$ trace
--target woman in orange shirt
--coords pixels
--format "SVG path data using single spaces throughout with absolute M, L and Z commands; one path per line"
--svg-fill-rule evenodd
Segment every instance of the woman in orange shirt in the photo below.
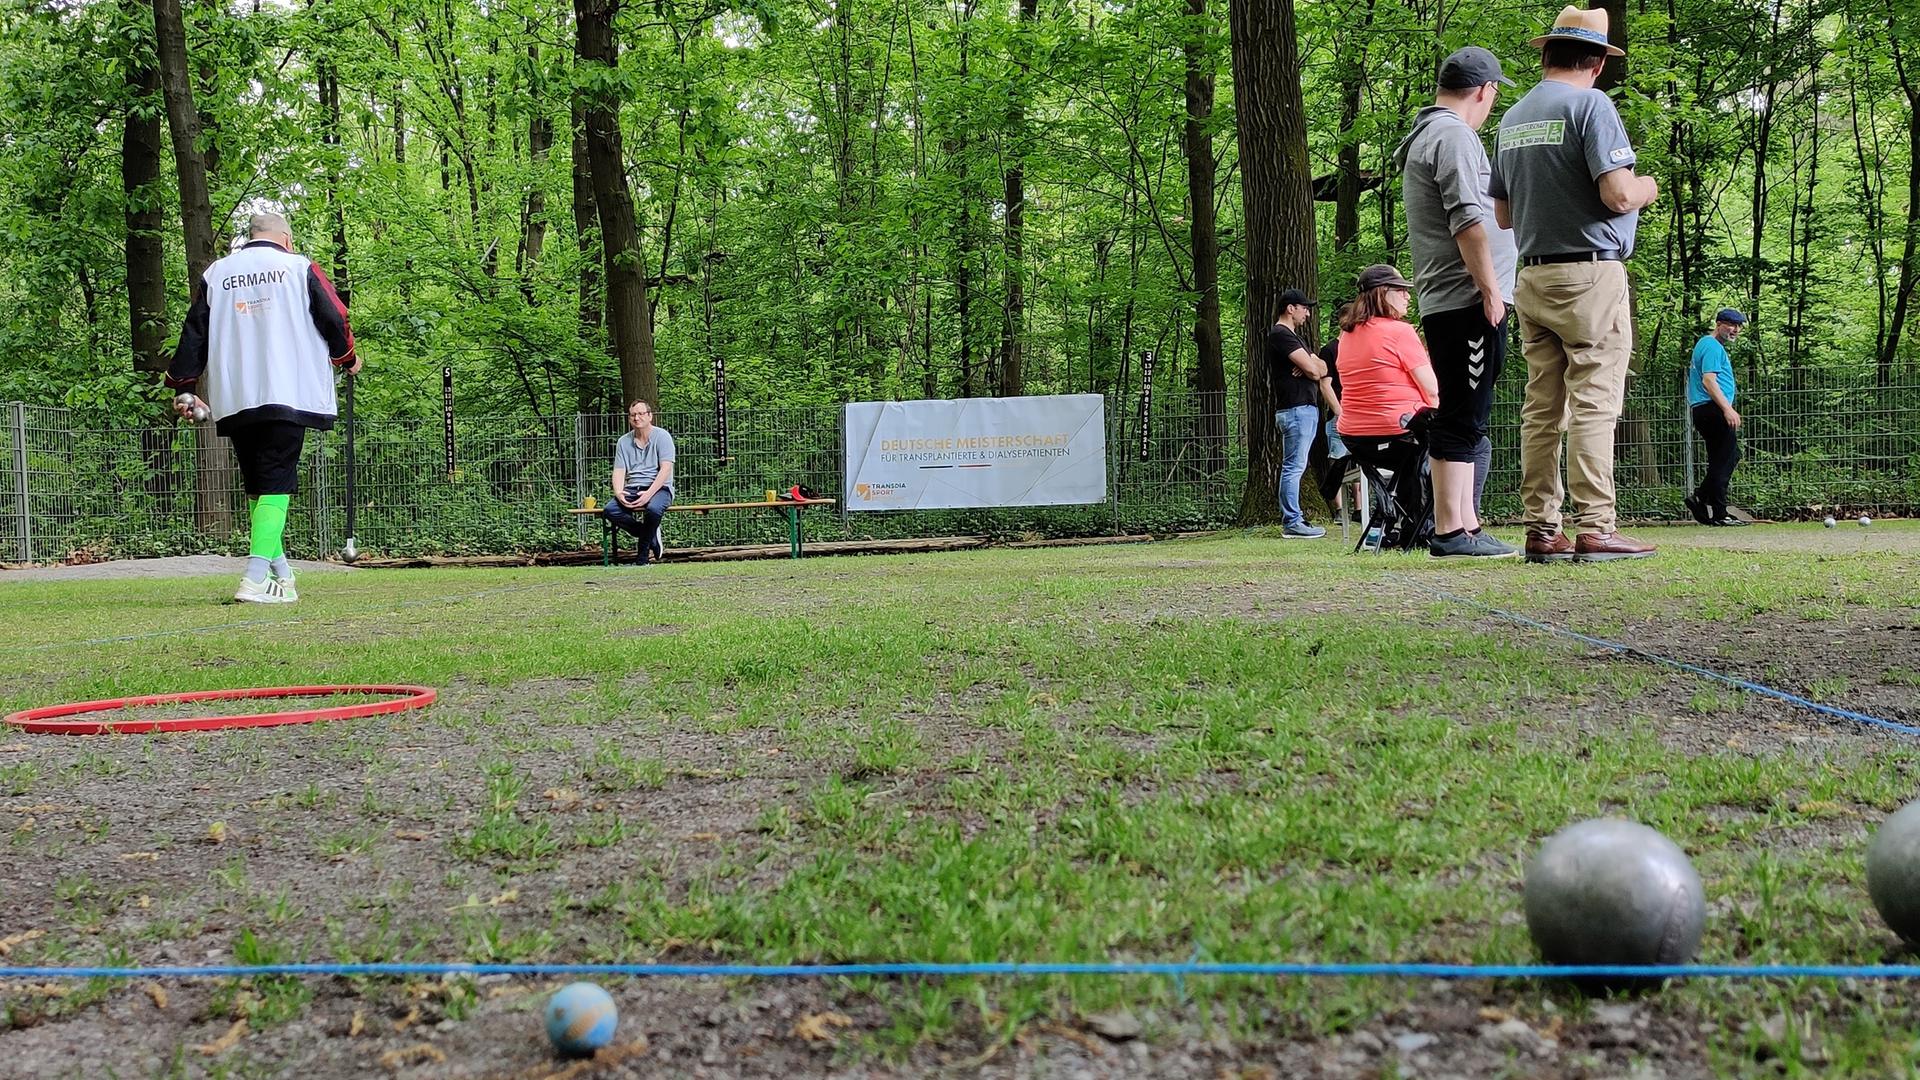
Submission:
M 1424 345 L 1405 317 L 1410 305 L 1410 284 L 1390 265 L 1369 266 L 1358 277 L 1356 299 L 1342 315 L 1338 351 L 1341 380 L 1340 413 L 1335 426 L 1353 457 L 1374 470 L 1382 488 L 1375 491 L 1376 513 L 1386 519 L 1384 546 L 1408 550 L 1430 534 L 1430 499 L 1421 464 L 1425 451 L 1401 419 L 1438 404 L 1437 380 Z
M 1359 296 L 1342 318 L 1338 352 L 1341 386 L 1338 431 L 1357 460 L 1394 474 L 1397 489 L 1401 479 L 1418 477 L 1422 488 L 1397 493 L 1402 506 L 1418 507 L 1423 520 L 1411 523 L 1415 531 L 1407 545 L 1425 529 L 1432 502 L 1421 473 L 1424 446 L 1408 432 L 1402 418 L 1439 405 L 1438 385 L 1426 347 L 1406 317 L 1410 304 L 1411 285 L 1390 265 L 1374 265 L 1361 272 L 1358 282 Z M 1433 557 L 1515 557 L 1519 551 L 1478 530 L 1433 535 L 1428 545 Z
M 1438 387 L 1427 350 L 1412 325 L 1404 320 L 1410 305 L 1411 285 L 1390 265 L 1375 265 L 1364 270 L 1358 278 L 1358 295 L 1342 319 L 1338 352 L 1341 381 L 1340 412 L 1336 429 L 1345 440 L 1358 437 L 1371 441 L 1404 435 L 1407 429 L 1400 418 L 1438 404 Z

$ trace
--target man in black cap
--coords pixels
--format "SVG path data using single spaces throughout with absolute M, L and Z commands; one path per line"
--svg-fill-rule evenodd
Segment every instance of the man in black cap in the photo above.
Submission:
M 1301 505 L 1299 490 L 1319 422 L 1319 380 L 1327 374 L 1326 366 L 1307 346 L 1300 333 L 1312 317 L 1312 301 L 1299 288 L 1287 288 L 1279 296 L 1280 315 L 1266 336 L 1266 355 L 1276 402 L 1275 421 L 1283 440 L 1283 461 L 1278 493 L 1285 539 L 1313 539 L 1325 536 L 1325 529 L 1307 524 Z
M 1728 513 L 1728 492 L 1731 476 L 1741 456 L 1736 434 L 1743 420 L 1733 405 L 1736 393 L 1734 372 L 1726 346 L 1738 337 L 1747 319 L 1742 312 L 1726 307 L 1717 314 L 1715 328 L 1697 342 L 1690 359 L 1687 384 L 1692 423 L 1706 444 L 1709 464 L 1696 490 L 1683 501 L 1700 524 L 1720 526 L 1743 526 L 1749 523 Z
M 1507 318 L 1506 298 L 1512 294 L 1518 254 L 1511 231 L 1498 225 L 1489 188 L 1491 167 L 1478 133 L 1493 109 L 1500 84 L 1511 85 L 1492 52 L 1471 46 L 1454 52 L 1442 64 L 1434 105 L 1422 109 L 1394 157 L 1403 174 L 1403 196 L 1421 321 L 1439 388 L 1439 404 L 1432 423 L 1430 448 L 1436 531 L 1429 547 L 1432 557 L 1514 557 L 1518 550 L 1481 531 L 1475 495 L 1476 461 L 1486 440 L 1495 384 L 1504 364 Z

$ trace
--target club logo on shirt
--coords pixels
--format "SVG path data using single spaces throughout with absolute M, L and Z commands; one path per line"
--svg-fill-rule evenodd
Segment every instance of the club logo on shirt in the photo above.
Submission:
M 1627 160 L 1633 157 L 1633 150 L 1629 147 L 1620 147 L 1610 150 L 1609 157 L 1612 162 L 1617 163 Z
M 1562 118 L 1514 125 L 1502 129 L 1499 134 L 1498 149 L 1503 153 L 1512 149 L 1533 146 L 1559 146 L 1565 142 L 1566 121 Z

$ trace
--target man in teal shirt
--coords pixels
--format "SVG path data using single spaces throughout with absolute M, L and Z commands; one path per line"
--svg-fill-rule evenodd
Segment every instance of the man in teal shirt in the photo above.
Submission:
M 1708 450 L 1708 465 L 1697 489 L 1683 501 L 1700 524 L 1719 526 L 1743 526 L 1749 523 L 1728 514 L 1728 489 L 1732 473 L 1741 456 L 1736 434 L 1743 420 L 1733 405 L 1736 395 L 1735 377 L 1726 346 L 1738 336 L 1747 319 L 1738 309 L 1724 308 L 1717 315 L 1714 330 L 1700 339 L 1693 350 L 1688 371 L 1687 390 L 1693 427 L 1699 432 Z

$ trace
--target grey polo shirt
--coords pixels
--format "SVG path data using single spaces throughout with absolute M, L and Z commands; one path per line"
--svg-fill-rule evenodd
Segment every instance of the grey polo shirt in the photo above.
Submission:
M 1491 175 L 1492 198 L 1508 200 L 1515 238 L 1521 258 L 1618 249 L 1623 259 L 1633 251 L 1639 211 L 1616 214 L 1601 202 L 1597 181 L 1605 173 L 1634 165 L 1637 159 L 1612 100 L 1598 89 L 1584 89 L 1545 79 L 1509 108 L 1501 120 Z
M 625 469 L 626 494 L 637 494 L 651 485 L 659 474 L 662 463 L 675 461 L 675 450 L 673 438 L 664 428 L 656 425 L 650 428 L 648 442 L 644 447 L 637 444 L 632 431 L 627 432 L 617 443 L 614 461 L 616 467 Z M 670 479 L 662 488 L 671 492 L 672 484 Z
M 1489 190 L 1491 166 L 1478 134 L 1450 109 L 1435 105 L 1423 109 L 1394 156 L 1403 173 L 1403 195 L 1416 294 L 1422 316 L 1477 307 L 1483 300 L 1462 256 L 1456 236 L 1476 224 L 1484 226 L 1498 286 L 1504 298 L 1512 298 L 1518 255 L 1512 231 L 1498 227 Z

